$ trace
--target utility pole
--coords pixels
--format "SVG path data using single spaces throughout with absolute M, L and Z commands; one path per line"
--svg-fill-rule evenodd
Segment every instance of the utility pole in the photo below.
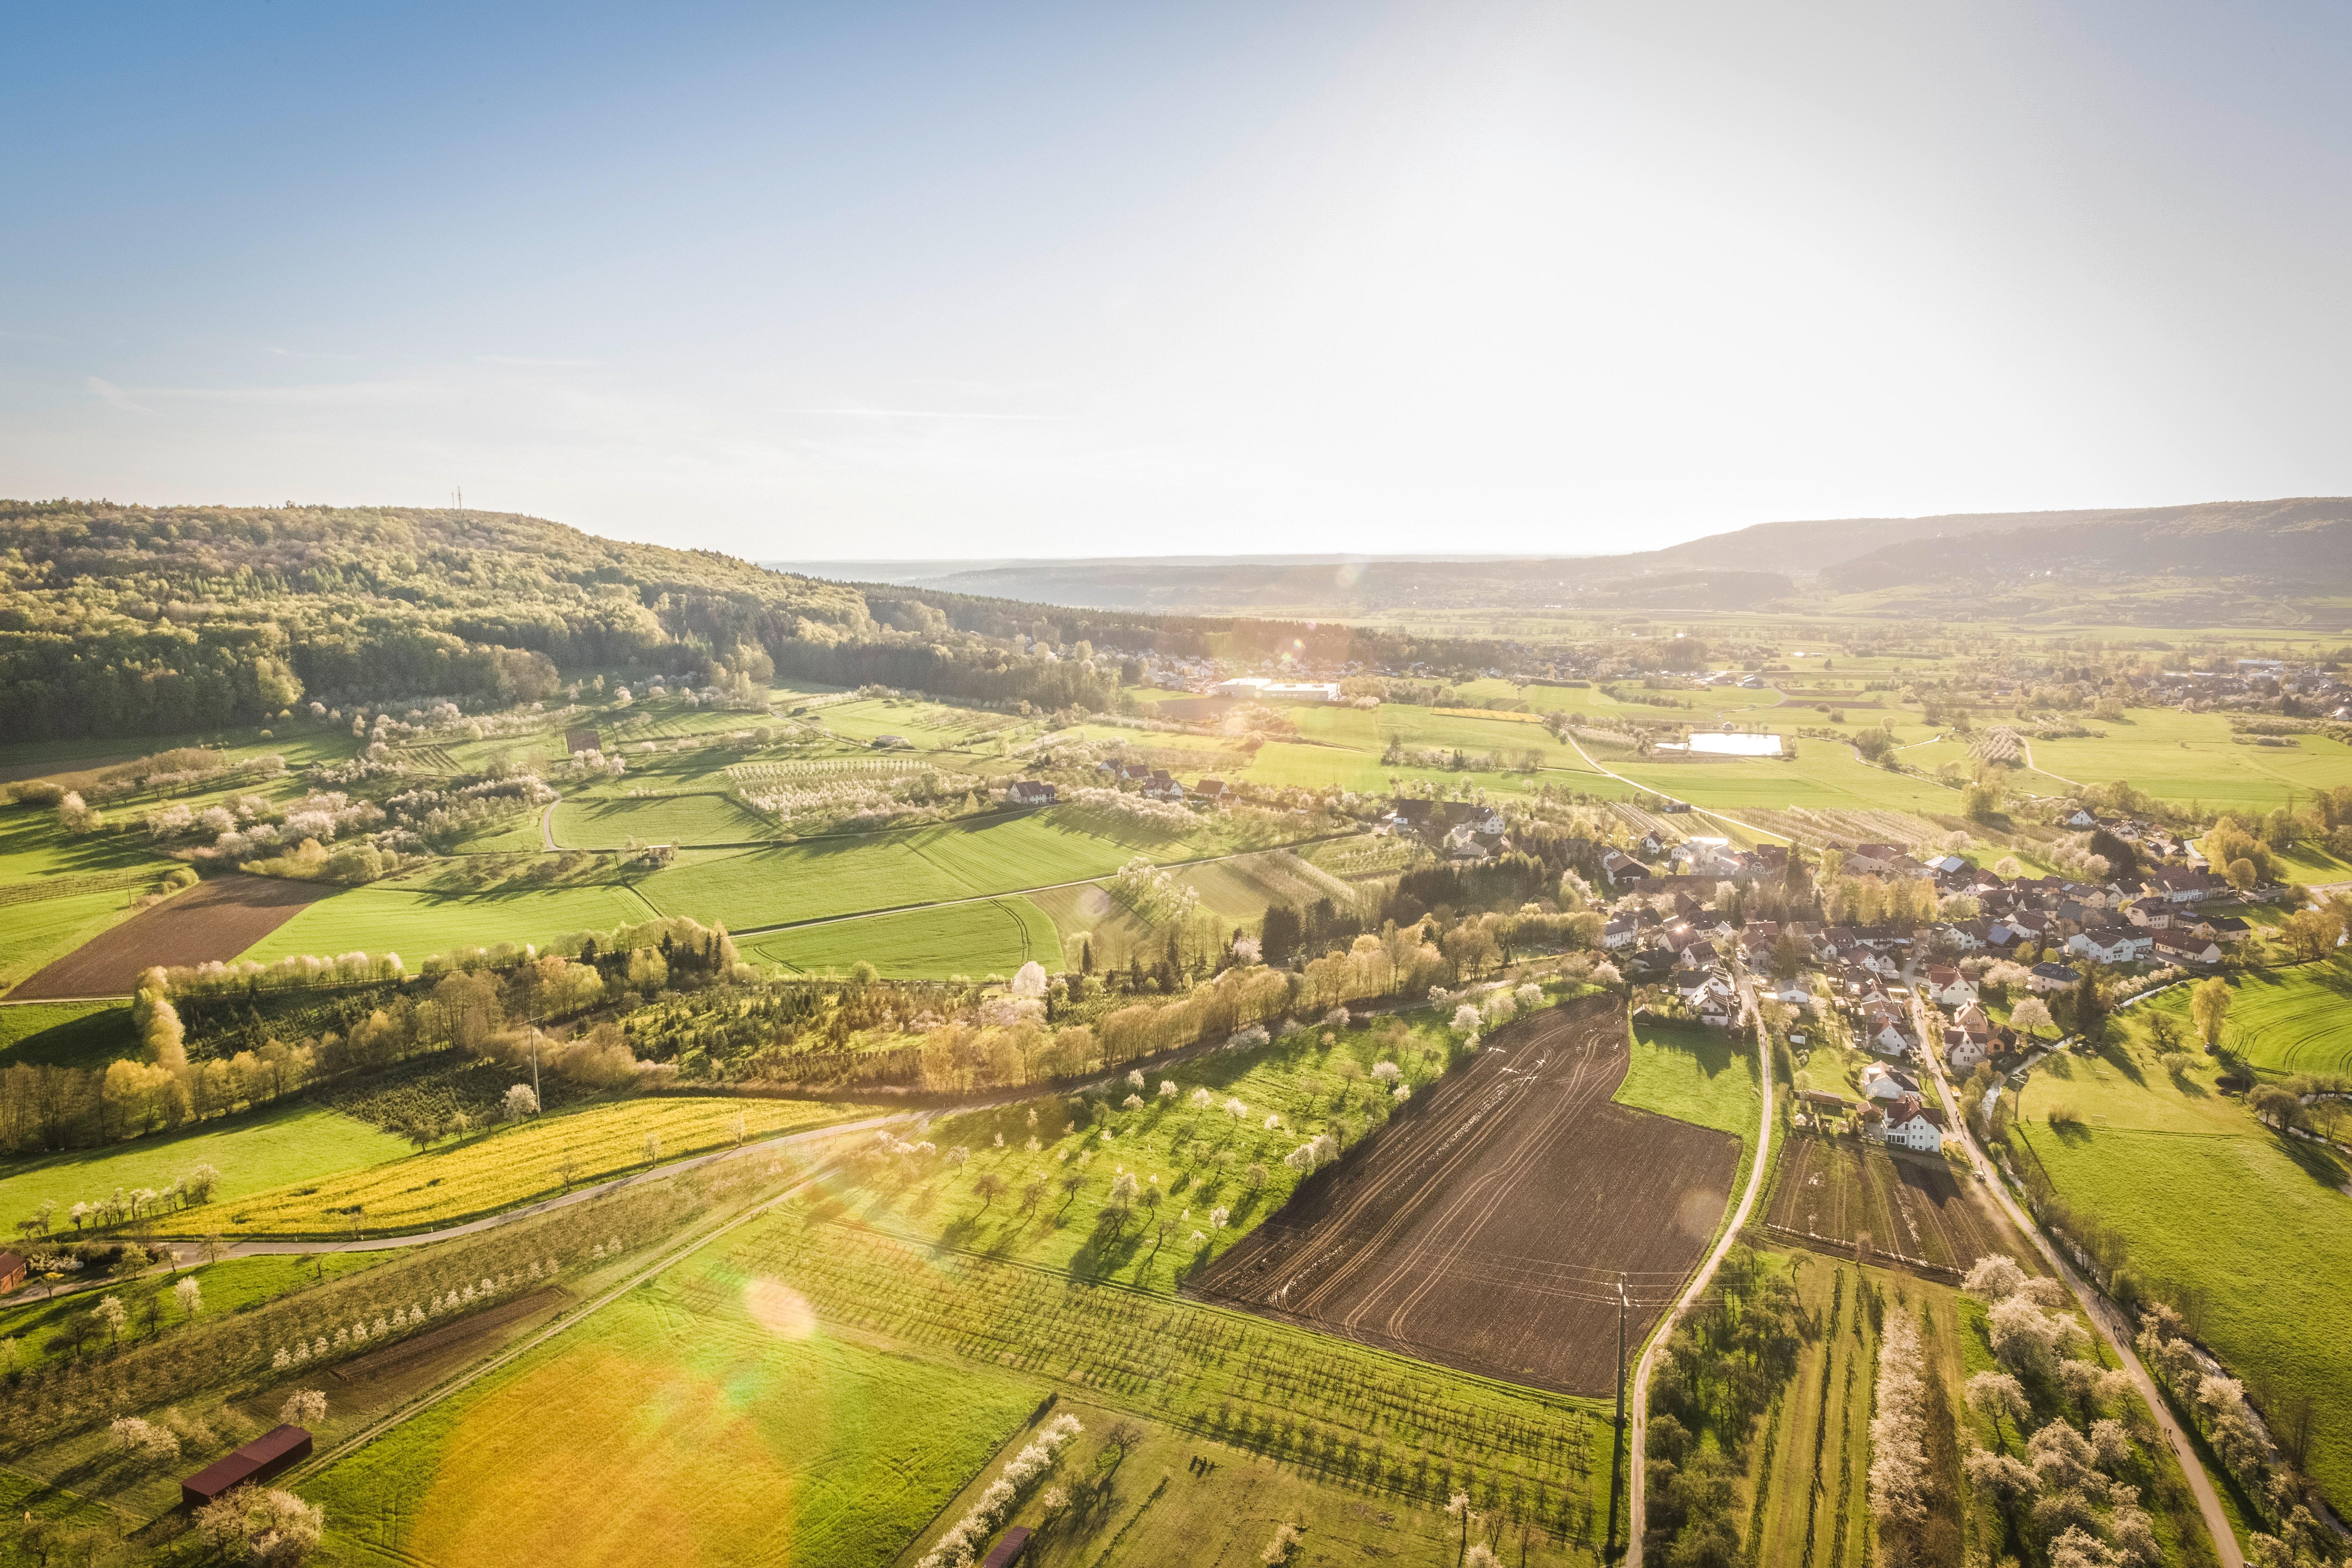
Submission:
M 1621 1269 L 1618 1284 L 1620 1302 L 1620 1320 L 1618 1327 L 1618 1370 L 1615 1427 L 1621 1435 L 1625 1429 L 1625 1371 L 1628 1300 L 1624 1284 L 1624 1275 Z

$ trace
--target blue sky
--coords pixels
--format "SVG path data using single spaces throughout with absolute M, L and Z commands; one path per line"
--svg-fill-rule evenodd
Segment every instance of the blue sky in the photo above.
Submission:
M 768 557 L 1633 548 L 1775 518 L 2145 503 L 2351 491 L 2352 14 L 2338 6 L 2055 5 L 1926 0 L 1911 5 L 423 7 L 252 5 L 16 8 L 0 16 L 0 494 L 173 500 L 440 503 L 461 483 L 470 504 L 556 517 L 596 531 Z

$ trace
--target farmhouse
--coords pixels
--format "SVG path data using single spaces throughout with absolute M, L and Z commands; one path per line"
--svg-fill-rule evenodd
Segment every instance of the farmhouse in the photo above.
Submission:
M 1165 769 L 1153 769 L 1139 793 L 1150 798 L 1176 801 L 1185 799 L 1185 786 L 1171 777 Z
M 1649 878 L 1652 874 L 1648 868 L 1620 851 L 1612 848 L 1604 854 L 1601 860 L 1601 869 L 1604 877 L 1612 887 Z
M 1056 785 L 1047 782 L 1024 779 L 1013 781 L 1008 786 L 1006 797 L 1009 804 L 1016 805 L 1047 805 L 1055 804 L 1057 797 Z
M 1638 922 L 1632 915 L 1622 914 L 1612 917 L 1603 926 L 1601 941 L 1604 949 L 1617 951 L 1632 945 L 1639 939 Z
M 1941 1152 L 1944 1135 L 1942 1111 L 1925 1107 L 1917 1097 L 1906 1095 L 1887 1106 L 1881 1120 L 1868 1126 L 1866 1134 L 1883 1142 L 1924 1152 Z
M 282 1425 L 183 1481 L 183 1507 L 198 1509 L 241 1484 L 267 1482 L 312 1453 L 312 1434 L 300 1426 Z

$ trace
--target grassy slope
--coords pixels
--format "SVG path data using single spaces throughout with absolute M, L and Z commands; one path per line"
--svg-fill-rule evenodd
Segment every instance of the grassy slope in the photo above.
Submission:
M 70 1232 L 63 1214 L 74 1202 L 101 1198 L 116 1189 L 161 1188 L 200 1163 L 211 1163 L 221 1174 L 213 1205 L 188 1213 L 174 1227 L 196 1231 L 226 1227 L 229 1203 L 272 1187 L 373 1165 L 399 1157 L 406 1146 L 390 1134 L 318 1105 L 296 1104 L 263 1110 L 175 1133 L 147 1136 L 106 1148 L 77 1151 L 10 1163 L 0 1179 L 0 1219 L 12 1224 L 45 1199 L 56 1200 L 60 1212 L 52 1225 Z
M 2338 957 L 2313 964 L 2231 976 L 2233 997 L 2225 1033 L 2227 1046 L 2265 1074 L 2352 1074 L 2352 959 Z M 2189 987 L 2180 986 L 2143 1005 L 2149 1012 L 2162 1009 L 2180 1023 L 2184 1038 L 2193 1037 L 2188 1009 Z
M 924 978 L 1008 974 L 1033 958 L 1055 973 L 1065 967 L 1062 948 L 1053 922 L 1028 899 L 1012 895 L 999 900 L 828 923 L 745 941 L 742 951 L 749 960 L 782 964 L 801 973 L 845 972 L 857 962 L 871 962 L 883 975 Z
M 776 829 L 722 794 L 698 794 L 646 798 L 613 797 L 581 800 L 567 797 L 556 806 L 553 822 L 555 842 L 566 848 L 612 849 L 620 847 L 631 837 L 650 843 L 695 844 L 730 844 L 776 837 Z
M 500 1210 L 666 1161 L 734 1144 L 733 1120 L 741 1116 L 750 1140 L 866 1115 L 869 1107 L 796 1100 L 681 1097 L 625 1100 L 554 1114 L 404 1159 L 334 1175 L 317 1171 L 207 1213 L 206 1223 L 233 1237 L 335 1234 L 357 1226 L 372 1233 L 426 1228 Z M 647 1135 L 658 1138 L 658 1153 L 648 1157 Z M 356 1218 L 344 1212 L 355 1204 L 363 1209 Z
M 2352 1203 L 2339 1188 L 2352 1177 L 2344 1161 L 2273 1134 L 2210 1089 L 2210 1068 L 2200 1068 L 2180 1089 L 2140 1058 L 2137 1081 L 2114 1063 L 2061 1059 L 2035 1074 L 2020 1098 L 2017 1137 L 2063 1195 L 2123 1234 L 2135 1268 L 2155 1287 L 2191 1289 L 2204 1299 L 2199 1333 L 2252 1390 L 2305 1391 L 2319 1409 L 2307 1469 L 2333 1497 L 2352 1496 L 2352 1367 L 2341 1352 L 2352 1340 L 2352 1306 L 2337 1285 L 2352 1274 Z M 2087 1124 L 2061 1135 L 2047 1124 L 2048 1110 L 2063 1102 Z
M 446 893 L 385 883 L 347 889 L 314 903 L 247 951 L 243 957 L 267 962 L 290 955 L 399 952 L 411 962 L 465 946 L 546 941 L 584 929 L 599 931 L 656 918 L 653 910 L 628 887 L 614 882 L 546 888 L 520 888 L 476 893 Z
M 140 1048 L 128 1005 L 103 1002 L 33 1004 L 0 1008 L 0 1068 L 20 1063 L 84 1068 L 102 1067 L 120 1057 L 136 1054 Z

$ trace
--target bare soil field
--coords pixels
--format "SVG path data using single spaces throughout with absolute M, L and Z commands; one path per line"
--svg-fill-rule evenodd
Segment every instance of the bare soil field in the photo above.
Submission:
M 1904 1262 L 1941 1278 L 1964 1272 L 1978 1256 L 2018 1249 L 1988 1204 L 1941 1158 L 1898 1154 L 1849 1142 L 1796 1133 L 1788 1142 L 1767 1213 L 1766 1228 L 1779 1238 L 1849 1254 L 1865 1237 L 1874 1259 Z
M 1304 1184 L 1285 1210 L 1233 1247 L 1188 1288 L 1186 1292 L 1484 1375 L 1580 1394 L 1607 1395 L 1616 1386 L 1620 1278 L 1630 1299 L 1629 1343 L 1636 1343 L 1703 1252 L 1722 1217 L 1740 1152 L 1737 1137 L 1610 1102 L 1628 1067 L 1627 1024 L 1621 1000 L 1589 996 L 1500 1028 L 1468 1068 L 1451 1075 L 1398 1116 L 1365 1153 Z
M 341 889 L 331 885 L 240 875 L 215 878 L 125 921 L 35 973 L 10 994 L 13 1001 L 125 994 L 131 990 L 139 973 L 150 965 L 185 965 L 232 959 L 289 921 L 309 904 Z

